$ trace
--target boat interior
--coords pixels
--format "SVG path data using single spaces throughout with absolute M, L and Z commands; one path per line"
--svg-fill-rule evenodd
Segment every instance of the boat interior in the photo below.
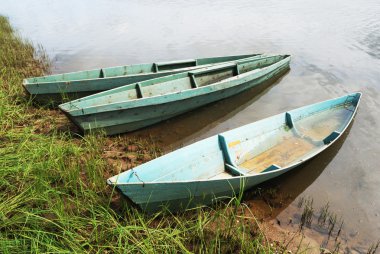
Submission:
M 125 86 L 114 89 L 90 96 L 71 102 L 79 108 L 86 107 L 96 106 L 113 103 L 117 103 L 163 95 L 180 92 L 210 85 L 220 81 L 227 81 L 239 75 L 272 65 L 290 56 L 287 55 L 276 55 L 274 56 L 270 56 L 255 58 L 250 58 L 240 61 L 237 63 L 233 62 L 210 67 L 204 68 L 151 80 L 143 81 L 131 86 Z
M 356 109 L 360 94 L 355 94 L 342 98 L 333 104 L 329 103 L 325 103 L 325 105 L 314 105 L 315 110 L 298 110 L 287 112 L 281 115 L 283 122 L 277 120 L 257 122 L 258 126 L 250 130 L 249 137 L 245 132 L 238 138 L 234 135 L 228 135 L 229 133 L 219 135 L 219 141 L 224 155 L 225 163 L 225 170 L 209 179 L 227 178 L 234 176 L 254 175 L 292 166 L 310 158 L 336 139 L 343 132 L 350 122 Z M 268 124 L 272 123 L 276 128 L 272 130 Z M 264 129 L 269 126 L 268 130 Z
M 138 64 L 103 68 L 91 70 L 68 73 L 51 75 L 47 76 L 30 78 L 26 80 L 28 84 L 36 83 L 53 82 L 80 80 L 105 78 L 129 75 L 134 75 L 150 73 L 154 73 L 187 68 L 206 65 L 211 64 L 221 63 L 222 62 L 231 61 L 258 56 L 258 54 L 249 54 L 247 55 L 242 55 L 206 58 L 194 59 L 159 62 L 147 64 Z

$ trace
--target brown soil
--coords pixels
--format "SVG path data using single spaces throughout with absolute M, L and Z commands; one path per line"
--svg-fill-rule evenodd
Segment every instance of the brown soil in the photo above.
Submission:
M 261 224 L 263 225 L 262 229 L 264 233 L 269 241 L 280 246 L 285 246 L 288 253 L 295 253 L 299 252 L 321 254 L 320 247 L 317 241 L 307 236 L 301 231 L 296 231 L 292 232 L 281 228 L 275 220 L 271 220 Z
M 160 150 L 151 140 L 147 140 L 136 138 L 117 136 L 113 137 L 106 137 L 103 147 L 102 156 L 110 167 L 110 169 L 105 176 L 105 178 L 111 177 L 111 176 L 127 170 L 137 166 L 153 159 L 161 154 Z

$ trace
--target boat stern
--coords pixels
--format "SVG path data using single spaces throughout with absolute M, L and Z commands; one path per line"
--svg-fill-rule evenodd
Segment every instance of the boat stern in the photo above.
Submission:
M 29 79 L 23 79 L 22 86 L 24 90 L 28 95 L 32 95 L 31 91 L 29 90 L 30 84 L 28 80 Z
M 113 177 L 108 178 L 106 181 L 107 184 L 112 186 L 116 185 L 117 180 L 117 176 L 113 176 Z

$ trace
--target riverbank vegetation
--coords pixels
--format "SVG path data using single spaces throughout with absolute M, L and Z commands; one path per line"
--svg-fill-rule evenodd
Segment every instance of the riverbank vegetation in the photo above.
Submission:
M 260 229 L 260 225 L 247 207 L 234 200 L 220 207 L 206 208 L 174 215 L 166 211 L 151 216 L 145 215 L 125 201 L 104 182 L 106 178 L 121 171 L 158 156 L 161 152 L 151 141 L 119 137 L 79 136 L 73 132 L 74 127 L 57 110 L 42 106 L 33 105 L 32 100 L 25 95 L 21 85 L 23 78 L 46 74 L 49 70 L 49 62 L 41 47 L 35 47 L 29 42 L 21 38 L 13 29 L 6 18 L 0 17 L 0 173 L 0 253 L 42 252 L 65 253 L 88 253 L 165 252 L 244 252 L 271 253 L 281 248 L 270 243 Z

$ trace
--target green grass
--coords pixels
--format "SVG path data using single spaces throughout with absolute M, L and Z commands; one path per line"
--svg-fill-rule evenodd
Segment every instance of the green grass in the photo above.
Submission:
M 40 46 L 36 48 L 16 34 L 5 17 L 0 17 L 0 190 L 0 253 L 164 253 L 171 252 L 222 253 L 239 252 L 274 253 L 275 249 L 266 239 L 251 211 L 237 200 L 233 200 L 229 203 L 211 208 L 201 208 L 175 215 L 165 211 L 152 215 L 145 215 L 126 202 L 105 183 L 105 177 L 117 173 L 106 158 L 104 150 L 112 147 L 116 141 L 120 146 L 136 146 L 138 155 L 148 154 L 148 160 L 161 153 L 153 146 L 148 146 L 149 141 L 95 136 L 77 137 L 67 128 L 63 130 L 57 127 L 70 125 L 59 112 L 53 109 L 33 106 L 32 101 L 24 94 L 21 84 L 24 77 L 44 75 L 49 69 L 49 63 Z

